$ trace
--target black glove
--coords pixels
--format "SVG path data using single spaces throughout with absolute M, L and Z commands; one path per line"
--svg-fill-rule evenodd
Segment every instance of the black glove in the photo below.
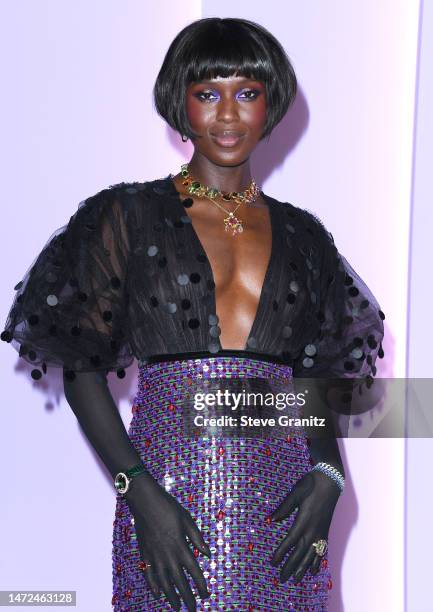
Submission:
M 298 507 L 297 515 L 288 533 L 274 552 L 270 565 L 277 566 L 291 547 L 296 546 L 284 564 L 280 573 L 280 582 L 286 582 L 292 573 L 297 582 L 301 580 L 310 565 L 311 565 L 311 573 L 316 574 L 319 570 L 321 558 L 311 544 L 321 539 L 327 540 L 330 526 L 335 507 L 340 495 L 340 490 L 337 484 L 328 476 L 317 470 L 305 473 L 296 483 L 290 492 L 271 515 L 271 519 L 278 521 L 289 517 L 294 510 Z
M 191 544 L 210 557 L 210 550 L 190 513 L 158 483 L 148 470 L 134 478 L 134 486 L 124 495 L 135 520 L 135 527 L 142 560 L 152 565 L 143 573 L 155 598 L 160 596 L 161 589 L 174 609 L 179 610 L 181 605 L 179 597 L 173 585 L 177 587 L 189 610 L 196 610 L 195 599 L 188 582 L 183 572 L 182 565 L 188 570 L 195 582 L 201 599 L 210 597 L 203 573 L 186 539 L 187 536 Z M 65 396 L 86 436 L 113 477 L 120 471 L 128 469 L 141 462 L 140 456 L 132 444 L 109 389 L 105 372 L 77 372 L 71 380 L 70 373 L 63 377 Z
M 341 493 L 339 486 L 331 477 L 316 469 L 303 475 L 295 484 L 289 493 L 271 515 L 271 519 L 278 521 L 289 517 L 296 508 L 298 508 L 296 517 L 288 533 L 276 549 L 271 559 L 271 565 L 276 566 L 280 563 L 291 547 L 295 547 L 286 560 L 280 572 L 280 582 L 286 582 L 292 573 L 296 581 L 300 581 L 309 567 L 312 574 L 317 574 L 320 567 L 321 557 L 317 554 L 312 544 L 321 539 L 328 540 L 328 535 L 334 511 Z M 309 408 L 306 412 L 324 420 L 325 426 L 310 427 L 307 440 L 311 457 L 315 464 L 325 462 L 338 469 L 344 478 L 345 472 L 335 434 L 334 426 L 327 403 L 327 381 L 311 381 L 309 388 Z
M 150 567 L 145 570 L 145 576 L 155 597 L 159 598 L 159 589 L 163 590 L 174 609 L 180 610 L 181 604 L 180 599 L 174 588 L 175 585 L 189 610 L 196 610 L 195 598 L 181 566 L 186 568 L 195 581 L 201 600 L 210 597 L 202 570 L 185 538 L 194 546 L 209 557 L 211 556 L 210 550 L 190 513 L 154 479 L 142 479 L 134 483 L 134 488 L 126 494 L 127 502 L 135 520 L 135 528 L 140 547 L 140 553 L 143 560 L 150 563 Z

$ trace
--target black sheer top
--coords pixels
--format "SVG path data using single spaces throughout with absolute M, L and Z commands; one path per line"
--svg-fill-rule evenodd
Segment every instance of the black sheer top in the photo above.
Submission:
M 215 285 L 209 261 L 188 215 L 188 209 L 193 203 L 192 198 L 181 198 L 170 175 L 162 179 L 113 185 L 84 200 L 66 225 L 53 233 L 22 279 L 14 288 L 16 292 L 1 339 L 12 344 L 22 358 L 34 366 L 30 375 L 39 380 L 49 366 L 63 367 L 68 371 L 116 371 L 120 377 L 135 358 L 144 363 L 150 356 L 201 351 L 210 356 L 224 354 L 219 340 L 220 330 L 215 297 Z M 327 377 L 360 379 L 369 382 L 376 373 L 376 357 L 383 357 L 384 314 L 367 286 L 336 247 L 332 236 L 313 213 L 261 193 L 269 207 L 272 229 L 272 249 L 256 315 L 244 350 L 245 354 L 261 355 L 291 365 L 295 377 Z

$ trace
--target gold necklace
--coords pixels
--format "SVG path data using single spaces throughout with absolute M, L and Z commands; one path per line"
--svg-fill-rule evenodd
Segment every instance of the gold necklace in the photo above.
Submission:
M 242 221 L 234 214 L 242 203 L 249 204 L 255 201 L 260 194 L 260 190 L 256 182 L 252 179 L 247 189 L 242 192 L 223 192 L 215 188 L 203 185 L 191 176 L 188 169 L 188 162 L 181 165 L 182 184 L 186 187 L 188 192 L 199 197 L 206 197 L 224 212 L 228 215 L 224 220 L 225 231 L 232 230 L 232 235 L 234 236 L 244 231 Z M 234 201 L 238 203 L 234 211 L 230 211 L 214 200 L 219 196 L 225 201 Z

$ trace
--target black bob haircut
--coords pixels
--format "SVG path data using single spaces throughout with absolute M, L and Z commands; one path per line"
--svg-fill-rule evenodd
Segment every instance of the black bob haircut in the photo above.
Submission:
M 297 82 L 294 70 L 284 49 L 274 36 L 259 24 L 239 18 L 218 18 L 214 17 L 196 20 L 181 30 L 170 44 L 154 86 L 153 93 L 156 110 L 172 128 L 191 139 L 196 137 L 187 118 L 186 107 L 186 89 L 190 83 L 218 77 L 229 77 L 235 75 L 263 82 L 265 87 L 267 115 L 262 138 L 270 134 L 283 117 L 296 96 Z

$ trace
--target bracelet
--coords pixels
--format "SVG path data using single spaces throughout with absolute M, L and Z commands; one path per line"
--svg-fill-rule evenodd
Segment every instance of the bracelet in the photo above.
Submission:
M 129 469 L 122 472 L 117 473 L 114 480 L 114 486 L 117 492 L 123 495 L 130 489 L 131 485 L 131 481 L 133 477 L 138 475 L 147 471 L 145 467 L 141 462 Z
M 334 480 L 340 489 L 342 494 L 345 484 L 345 480 L 343 476 L 339 470 L 333 466 L 327 463 L 323 462 L 318 462 L 320 463 L 315 464 L 311 471 L 317 470 L 323 472 L 333 480 Z

